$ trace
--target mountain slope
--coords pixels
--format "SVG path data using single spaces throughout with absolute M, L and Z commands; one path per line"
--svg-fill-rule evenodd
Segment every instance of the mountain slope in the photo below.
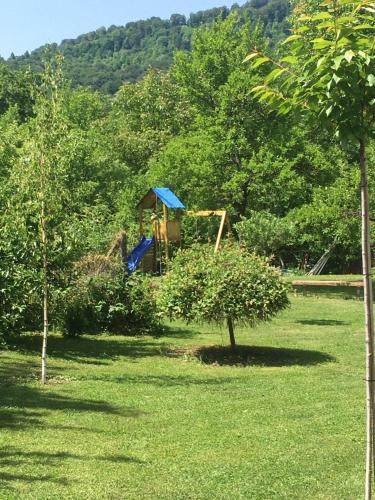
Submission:
M 75 86 L 83 85 L 102 90 L 107 93 L 114 93 L 124 80 L 135 81 L 141 78 L 149 67 L 167 69 L 172 64 L 174 50 L 190 50 L 192 33 L 194 28 L 210 22 L 217 18 L 225 18 L 235 9 L 244 20 L 247 15 L 255 22 L 261 21 L 265 28 L 265 34 L 275 41 L 283 37 L 287 29 L 287 16 L 290 11 L 289 0 L 253 0 L 240 7 L 235 3 L 231 8 L 223 7 L 192 13 L 188 19 L 176 13 L 167 21 L 156 17 L 129 23 L 124 26 L 112 26 L 107 29 L 103 27 L 95 31 L 70 40 L 64 40 L 59 44 L 46 45 L 19 57 L 11 56 L 7 62 L 11 68 L 18 69 L 28 66 L 37 71 L 41 69 L 45 52 L 55 53 L 59 52 L 64 55 L 66 76 L 70 78 Z

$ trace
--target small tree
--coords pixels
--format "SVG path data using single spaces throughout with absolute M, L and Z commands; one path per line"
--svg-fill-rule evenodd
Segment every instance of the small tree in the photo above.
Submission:
M 226 321 L 228 326 L 231 348 L 235 347 L 234 324 L 241 324 L 253 326 L 259 322 L 269 320 L 278 312 L 288 306 L 287 286 L 280 278 L 280 274 L 273 268 L 268 265 L 266 259 L 250 254 L 236 246 L 223 248 L 218 253 L 214 253 L 212 247 L 208 246 L 194 245 L 190 249 L 179 252 L 171 265 L 170 271 L 163 279 L 159 295 L 159 306 L 161 311 L 171 319 L 181 318 L 187 322 L 197 321 L 221 324 Z
M 9 226 L 4 229 L 17 235 L 19 248 L 31 255 L 30 260 L 37 275 L 37 283 L 34 283 L 35 293 L 40 293 L 43 312 L 43 329 L 41 381 L 46 384 L 47 376 L 47 342 L 49 327 L 49 306 L 52 284 L 57 281 L 65 256 L 70 247 L 63 223 L 68 212 L 70 192 L 66 187 L 66 177 L 65 144 L 67 140 L 68 130 L 64 107 L 64 87 L 60 61 L 56 60 L 51 64 L 47 64 L 35 93 L 34 117 L 28 122 L 19 160 L 12 170 L 7 186 L 10 196 L 4 220 Z
M 374 37 L 375 19 L 375 4 L 373 0 L 324 0 L 323 4 L 303 1 L 296 5 L 293 18 L 293 34 L 283 42 L 288 46 L 288 54 L 277 61 L 253 48 L 245 60 L 252 60 L 252 68 L 267 64 L 273 67 L 264 80 L 264 84 L 253 89 L 260 99 L 284 114 L 296 109 L 305 114 L 314 114 L 322 124 L 344 143 L 354 146 L 357 151 L 361 180 L 362 250 L 365 314 L 367 419 L 367 440 L 365 494 L 367 500 L 371 498 L 374 439 L 374 337 L 373 296 L 371 276 L 370 232 L 366 150 L 369 141 L 375 134 L 375 41 Z

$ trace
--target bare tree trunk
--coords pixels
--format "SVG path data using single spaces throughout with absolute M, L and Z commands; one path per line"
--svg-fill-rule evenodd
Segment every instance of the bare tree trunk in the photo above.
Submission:
M 47 380 L 47 343 L 49 326 L 48 319 L 48 268 L 47 245 L 46 225 L 44 201 L 42 201 L 41 214 L 41 230 L 42 248 L 43 270 L 43 333 L 42 356 L 42 366 L 41 381 L 44 385 Z
M 370 500 L 372 497 L 372 480 L 374 453 L 374 329 L 373 306 L 373 297 L 371 271 L 370 223 L 369 218 L 369 211 L 368 188 L 366 158 L 365 141 L 360 141 L 359 155 L 360 159 L 361 187 L 361 208 L 362 230 L 362 259 L 364 290 L 365 330 L 366 372 L 365 376 L 366 388 L 366 465 L 365 488 L 365 500 Z
M 228 317 L 227 319 L 227 323 L 229 334 L 231 347 L 232 349 L 236 347 L 235 337 L 234 332 L 234 327 L 232 318 Z

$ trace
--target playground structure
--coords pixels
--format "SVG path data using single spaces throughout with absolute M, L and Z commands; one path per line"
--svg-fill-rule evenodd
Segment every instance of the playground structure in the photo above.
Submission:
M 141 199 L 137 206 L 139 213 L 139 227 L 140 239 L 138 243 L 127 257 L 127 266 L 130 273 L 134 271 L 138 268 L 144 272 L 162 272 L 162 265 L 167 268 L 170 257 L 170 243 L 181 243 L 182 239 L 181 234 L 181 222 L 183 216 L 196 217 L 209 217 L 213 216 L 220 217 L 220 223 L 215 245 L 214 252 L 218 251 L 223 234 L 225 226 L 227 226 L 228 234 L 231 234 L 231 230 L 228 213 L 224 210 L 204 210 L 195 212 L 186 210 L 184 205 L 179 198 L 168 188 L 155 187 L 150 189 L 146 195 Z M 150 209 L 151 213 L 148 225 L 145 219 L 145 211 Z M 171 216 L 171 210 L 173 210 L 173 219 Z M 147 232 L 152 234 L 146 236 Z

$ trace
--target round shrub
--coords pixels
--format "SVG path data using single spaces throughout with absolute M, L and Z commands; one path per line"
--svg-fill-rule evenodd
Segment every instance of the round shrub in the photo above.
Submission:
M 233 324 L 241 324 L 253 326 L 259 322 L 269 320 L 279 312 L 288 306 L 289 302 L 287 293 L 288 285 L 282 280 L 279 272 L 270 266 L 265 258 L 250 254 L 238 246 L 227 246 L 215 254 L 211 246 L 196 245 L 187 250 L 180 251 L 172 263 L 168 274 L 163 278 L 159 292 L 158 303 L 161 312 L 171 319 L 181 318 L 188 322 L 194 321 L 211 322 L 221 324 L 227 320 L 231 339 L 231 344 L 234 345 Z

